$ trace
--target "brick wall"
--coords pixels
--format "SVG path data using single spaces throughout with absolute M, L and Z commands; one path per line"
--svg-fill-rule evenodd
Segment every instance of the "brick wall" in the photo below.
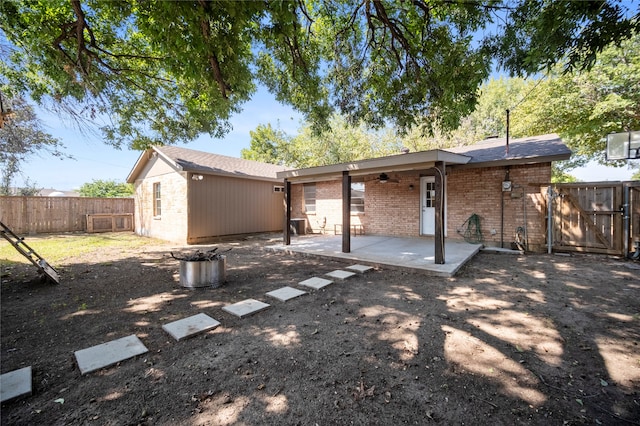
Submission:
M 377 180 L 370 180 L 365 183 L 365 204 L 366 232 L 371 234 L 386 235 L 409 236 L 420 236 L 420 179 L 418 174 L 407 176 L 400 176 L 390 173 L 389 177 L 390 181 L 386 183 L 381 183 Z
M 305 218 L 307 221 L 307 231 L 317 233 L 321 232 L 321 224 L 325 223 L 325 228 L 326 232 L 334 233 L 335 225 L 342 225 L 342 185 L 341 181 L 325 181 L 316 183 L 316 212 L 305 212 L 303 193 L 303 184 L 292 184 L 291 194 L 292 200 L 292 218 Z M 351 224 L 354 225 L 358 224 L 366 226 L 364 222 L 365 215 L 355 213 L 351 213 Z M 366 194 L 365 196 L 365 212 L 366 210 Z M 336 228 L 340 231 L 340 226 Z
M 501 228 L 504 246 L 509 248 L 515 239 L 517 228 L 526 229 L 529 249 L 533 251 L 543 251 L 545 242 L 545 195 L 540 193 L 540 184 L 549 182 L 551 177 L 550 163 L 533 165 L 510 166 L 509 178 L 513 185 L 512 192 L 502 192 L 502 182 L 505 178 L 506 168 L 502 167 L 467 169 L 447 168 L 446 231 L 448 239 L 463 239 L 464 223 L 474 213 L 479 216 L 483 240 L 486 245 L 499 246 L 501 242 Z M 403 236 L 412 237 L 420 235 L 420 173 L 409 175 L 389 174 L 390 179 L 400 181 L 382 184 L 375 180 L 366 180 L 365 185 L 365 213 L 351 216 L 352 224 L 363 224 L 366 234 Z M 316 182 L 316 214 L 304 213 L 303 189 L 301 184 L 292 185 L 292 217 L 307 217 L 307 226 L 318 232 L 318 223 L 326 217 L 327 231 L 333 232 L 333 225 L 342 223 L 341 181 Z M 501 220 L 502 212 L 504 216 L 503 226 Z M 504 199 L 504 210 L 501 204 Z
M 502 239 L 507 249 L 515 239 L 517 227 L 526 228 L 530 250 L 537 251 L 544 250 L 545 238 L 545 204 L 544 195 L 540 193 L 540 184 L 549 182 L 551 177 L 550 163 L 510 167 L 509 178 L 513 186 L 512 192 L 502 192 L 501 183 L 505 179 L 506 169 L 502 167 L 496 168 L 461 169 L 450 169 L 447 178 L 447 193 L 448 237 L 462 239 L 463 223 L 474 213 L 480 216 L 484 244 L 491 246 L 499 246 L 501 242 L 501 211 L 504 215 L 503 233 Z M 504 211 L 502 206 L 504 200 Z

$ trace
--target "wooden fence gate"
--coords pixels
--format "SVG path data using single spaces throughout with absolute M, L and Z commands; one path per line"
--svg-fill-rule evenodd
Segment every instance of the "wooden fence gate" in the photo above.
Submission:
M 640 181 L 631 182 L 612 182 L 557 184 L 553 186 L 554 194 L 552 202 L 552 249 L 559 251 L 577 251 L 618 255 L 625 255 L 634 250 L 634 238 L 640 237 Z

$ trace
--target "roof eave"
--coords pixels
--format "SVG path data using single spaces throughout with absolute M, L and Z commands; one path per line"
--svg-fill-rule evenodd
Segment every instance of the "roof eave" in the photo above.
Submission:
M 193 167 L 185 168 L 181 167 L 181 171 L 194 174 L 201 174 L 211 176 L 218 176 L 245 179 L 264 181 L 279 183 L 281 182 L 281 179 L 274 177 L 260 176 L 228 172 L 220 171 L 214 171 L 207 169 L 198 169 L 197 167 Z
M 407 154 L 403 154 L 338 164 L 278 172 L 277 176 L 282 179 L 286 179 L 294 181 L 311 179 L 324 180 L 329 180 L 337 178 L 344 172 L 349 172 L 349 176 L 359 176 L 384 172 L 396 172 L 422 169 L 426 167 L 442 161 L 448 164 L 467 164 L 471 159 L 471 157 L 442 150 L 427 151 Z
M 142 151 L 138 159 L 129 173 L 126 179 L 126 183 L 134 183 L 136 179 L 139 175 L 142 170 L 147 163 L 152 150 L 150 149 Z
M 562 161 L 570 159 L 571 153 L 569 152 L 560 154 L 544 156 L 528 157 L 517 158 L 487 161 L 473 163 L 469 163 L 462 165 L 451 165 L 457 169 L 468 168 L 498 167 L 500 167 L 511 165 L 522 165 L 542 163 L 557 161 Z

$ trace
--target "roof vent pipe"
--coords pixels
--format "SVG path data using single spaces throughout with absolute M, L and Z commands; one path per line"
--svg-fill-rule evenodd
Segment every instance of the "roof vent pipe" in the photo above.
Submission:
M 509 154 L 509 140 L 510 120 L 510 111 L 508 108 L 506 111 L 506 151 L 505 155 L 508 156 Z

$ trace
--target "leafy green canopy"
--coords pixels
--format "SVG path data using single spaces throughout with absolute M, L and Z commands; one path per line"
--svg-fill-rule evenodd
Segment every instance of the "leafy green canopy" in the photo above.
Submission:
M 0 2 L 0 29 L 10 45 L 1 49 L 1 75 L 10 90 L 26 93 L 40 103 L 53 99 L 55 106 L 82 119 L 108 118 L 102 129 L 109 144 L 142 149 L 153 144 L 186 142 L 205 132 L 219 138 L 229 130 L 229 119 L 255 92 L 257 83 L 265 84 L 278 100 L 300 110 L 316 130 L 324 128 L 335 109 L 353 123 L 360 121 L 377 126 L 393 123 L 403 130 L 412 126 L 416 117 L 427 117 L 445 130 L 453 128 L 475 107 L 478 86 L 486 79 L 493 60 L 514 74 L 532 74 L 568 56 L 570 66 L 589 67 L 603 47 L 626 38 L 639 29 L 638 19 L 614 1 L 573 2 L 538 0 L 491 1 L 401 0 L 324 0 L 216 2 L 207 0 L 177 1 L 153 0 L 112 1 L 108 0 L 11 0 Z
M 399 153 L 402 147 L 400 138 L 390 129 L 375 131 L 363 125 L 355 126 L 349 125 L 342 116 L 333 115 L 329 120 L 326 128 L 319 133 L 313 132 L 313 126 L 310 122 L 302 126 L 295 137 L 291 137 L 280 130 L 274 129 L 270 124 L 257 126 L 255 130 L 250 132 L 251 138 L 250 147 L 241 151 L 242 158 L 299 168 L 320 166 L 358 160 Z
M 98 197 L 102 198 L 119 197 L 129 197 L 133 195 L 134 189 L 132 184 L 123 183 L 119 183 L 114 180 L 94 180 L 91 182 L 82 184 L 78 191 L 82 197 Z

